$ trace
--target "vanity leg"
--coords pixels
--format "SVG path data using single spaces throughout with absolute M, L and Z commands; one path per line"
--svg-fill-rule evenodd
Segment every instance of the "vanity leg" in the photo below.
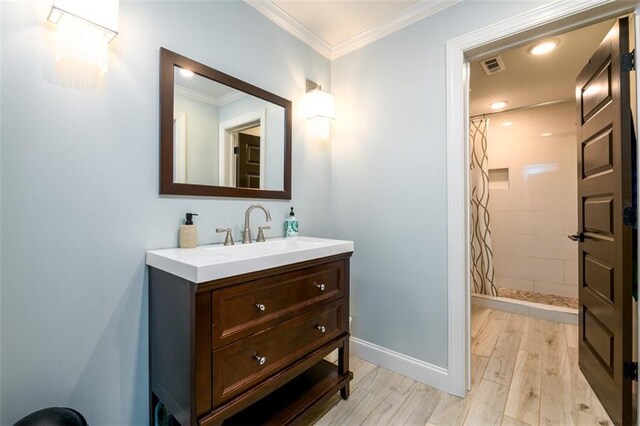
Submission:
M 349 372 L 349 343 L 348 339 L 344 341 L 343 346 L 339 348 L 338 353 L 338 371 L 341 376 L 347 375 Z M 350 392 L 350 383 L 348 382 L 344 387 L 340 389 L 341 397 L 345 400 L 349 398 Z
M 349 371 L 349 345 L 348 340 L 345 340 L 342 347 L 338 347 L 338 371 L 341 376 L 346 375 Z
M 149 424 L 150 426 L 154 426 L 155 424 L 155 410 L 157 403 L 158 405 L 159 400 L 155 393 L 151 391 L 150 394 L 151 398 L 150 403 Z
M 342 399 L 346 400 L 349 398 L 350 394 L 350 385 L 348 382 L 344 387 L 340 389 L 340 392 Z

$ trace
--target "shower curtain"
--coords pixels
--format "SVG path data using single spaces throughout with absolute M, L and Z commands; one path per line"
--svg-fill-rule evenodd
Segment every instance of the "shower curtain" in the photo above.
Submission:
M 490 226 L 490 216 L 488 208 L 489 200 L 489 173 L 487 151 L 487 139 L 489 120 L 485 118 L 470 121 L 470 143 L 471 217 L 471 275 L 475 293 L 497 296 L 497 289 L 494 281 L 495 277 Z

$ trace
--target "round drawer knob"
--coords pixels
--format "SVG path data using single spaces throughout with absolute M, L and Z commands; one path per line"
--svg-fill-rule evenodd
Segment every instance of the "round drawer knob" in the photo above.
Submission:
M 316 284 L 316 286 L 320 291 L 324 291 L 325 289 L 325 284 L 323 283 L 319 284 Z
M 320 331 L 321 333 L 325 333 L 326 330 L 324 326 L 322 326 L 318 325 L 317 327 L 316 325 L 316 329 Z
M 265 311 L 266 308 L 265 305 L 261 304 L 256 304 L 256 308 L 261 311 Z
M 256 354 L 255 359 L 258 361 L 259 365 L 264 365 L 266 362 L 266 357 L 257 355 Z

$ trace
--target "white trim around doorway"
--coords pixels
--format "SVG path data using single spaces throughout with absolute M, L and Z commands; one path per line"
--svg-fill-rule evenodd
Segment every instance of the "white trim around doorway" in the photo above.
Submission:
M 527 39 L 523 32 L 539 29 L 544 33 L 543 26 L 571 18 L 571 23 L 555 30 L 565 32 L 633 11 L 637 3 L 608 0 L 583 0 L 579 1 L 557 1 L 448 41 L 446 45 L 446 132 L 447 174 L 448 314 L 448 392 L 463 398 L 470 387 L 470 338 L 469 321 L 470 317 L 469 246 L 468 236 L 469 232 L 468 138 L 468 94 L 469 82 L 468 61 L 465 54 L 493 43 L 491 49 L 495 51 L 495 44 L 500 42 L 510 37 L 523 33 L 523 42 Z M 637 34 L 639 22 L 636 18 L 635 29 Z

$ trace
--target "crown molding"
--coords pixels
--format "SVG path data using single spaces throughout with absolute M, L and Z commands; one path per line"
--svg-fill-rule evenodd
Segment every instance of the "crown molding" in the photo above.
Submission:
M 221 96 L 217 98 L 218 101 L 220 106 L 223 106 L 241 99 L 248 95 L 246 93 L 238 91 L 235 91 L 222 96 Z
M 386 19 L 375 26 L 356 35 L 342 42 L 332 46 L 331 58 L 332 60 L 358 49 L 395 32 L 420 20 L 437 13 L 462 1 L 463 0 L 449 0 L 427 1 L 424 0 Z
M 376 25 L 346 40 L 335 45 L 330 44 L 283 10 L 270 0 L 243 0 L 249 5 L 279 26 L 317 51 L 329 60 L 333 60 L 348 53 L 358 49 L 418 21 L 441 11 L 458 3 L 463 0 L 422 0 L 416 4 L 388 18 Z
M 314 49 L 327 58 L 331 60 L 331 52 L 332 48 L 330 44 L 309 29 L 279 7 L 274 3 L 269 0 L 243 0 L 249 5 L 276 24 Z
M 219 97 L 215 97 L 177 84 L 174 87 L 175 93 L 191 99 L 206 103 L 215 106 L 220 107 L 240 99 L 247 95 L 241 92 L 233 92 Z

